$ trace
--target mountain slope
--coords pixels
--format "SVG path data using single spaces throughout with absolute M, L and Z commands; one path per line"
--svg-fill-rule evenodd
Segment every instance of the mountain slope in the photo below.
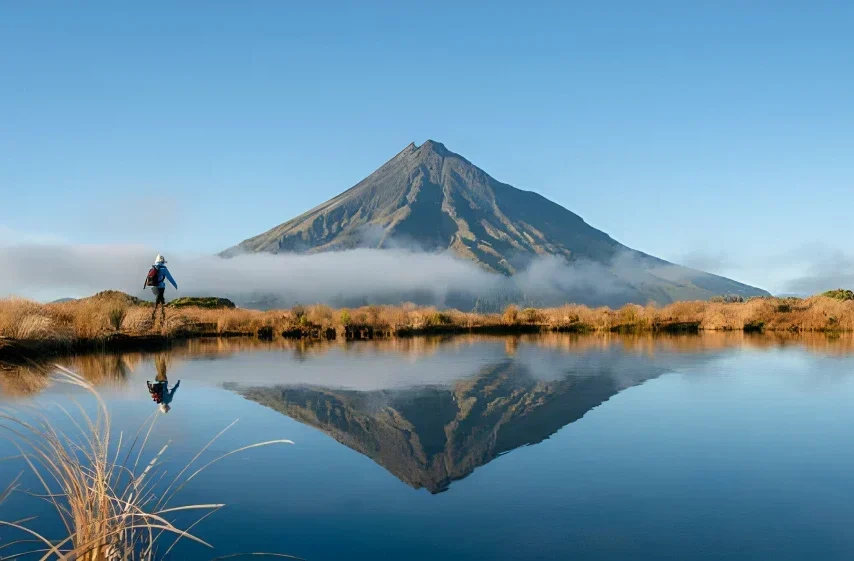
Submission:
M 619 300 L 643 303 L 651 299 L 661 303 L 682 299 L 707 298 L 715 294 L 768 295 L 764 291 L 725 278 L 678 266 L 631 249 L 584 222 L 579 216 L 533 192 L 523 191 L 499 182 L 461 156 L 447 150 L 442 144 L 429 140 L 420 146 L 411 144 L 358 184 L 318 207 L 223 252 L 223 256 L 262 252 L 295 252 L 312 253 L 361 247 L 385 248 L 400 246 L 414 246 L 427 251 L 448 250 L 493 272 L 512 275 L 524 268 L 537 256 L 552 255 L 576 264 L 595 264 L 599 266 L 594 281 L 621 285 Z

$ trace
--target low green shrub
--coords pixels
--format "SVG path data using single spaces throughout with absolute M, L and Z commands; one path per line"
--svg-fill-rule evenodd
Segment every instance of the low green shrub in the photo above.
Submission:
M 842 288 L 823 292 L 822 296 L 844 301 L 850 300 L 854 300 L 854 291 Z
M 226 298 L 210 297 L 179 297 L 169 302 L 167 305 L 174 308 L 195 307 L 209 309 L 233 309 L 237 307 L 232 301 Z

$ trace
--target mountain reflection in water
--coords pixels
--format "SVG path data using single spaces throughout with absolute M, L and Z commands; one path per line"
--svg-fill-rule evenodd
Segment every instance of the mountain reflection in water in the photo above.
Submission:
M 479 336 L 407 339 L 353 343 L 314 343 L 281 340 L 269 343 L 249 339 L 193 340 L 164 353 L 91 354 L 58 361 L 78 372 L 99 387 L 126 387 L 138 368 L 144 378 L 178 368 L 183 361 L 211 361 L 204 373 L 205 382 L 222 387 L 320 431 L 369 458 L 412 487 L 438 494 L 505 452 L 540 442 L 622 391 L 669 372 L 683 369 L 700 370 L 699 366 L 737 347 L 763 348 L 795 344 L 824 353 L 852 351 L 852 338 L 759 336 L 731 333 L 675 337 L 594 335 L 576 336 L 555 334 L 504 338 Z M 43 369 L 9 365 L 0 369 L 0 397 L 13 399 L 39 393 L 51 385 Z M 255 362 L 242 361 L 238 373 L 226 360 L 239 353 L 254 353 Z
M 597 375 L 569 376 L 557 381 L 539 381 L 533 378 L 525 367 L 507 360 L 484 368 L 472 378 L 459 381 L 449 388 L 430 387 L 364 392 L 328 389 L 317 387 L 277 387 L 233 388 L 247 398 L 321 430 L 346 446 L 365 455 L 414 488 L 425 488 L 432 493 L 444 492 L 452 482 L 463 478 L 501 454 L 521 446 L 538 443 L 627 387 L 606 372 Z M 648 369 L 635 383 L 659 375 L 662 370 Z
M 447 490 L 452 482 L 465 477 L 502 454 L 519 447 L 539 443 L 620 392 L 672 370 L 710 360 L 734 345 L 773 346 L 792 342 L 790 338 L 746 337 L 742 334 L 728 334 L 718 337 L 651 337 L 601 338 L 533 337 L 525 342 L 568 351 L 544 378 L 513 356 L 521 338 L 505 339 L 508 358 L 483 368 L 448 385 L 369 391 L 357 391 L 302 384 L 248 387 L 237 383 L 225 385 L 246 398 L 316 428 L 377 463 L 410 486 L 437 494 Z M 827 341 L 798 339 L 824 349 Z

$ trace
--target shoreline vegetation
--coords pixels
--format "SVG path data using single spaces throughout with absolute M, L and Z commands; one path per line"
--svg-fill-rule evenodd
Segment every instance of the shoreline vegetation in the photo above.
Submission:
M 404 304 L 397 306 L 372 306 L 337 310 L 324 305 L 296 306 L 290 309 L 261 311 L 238 308 L 228 300 L 219 298 L 180 298 L 168 303 L 165 323 L 151 320 L 152 304 L 119 291 L 105 291 L 85 299 L 45 304 L 18 298 L 0 299 L 0 361 L 28 360 L 45 356 L 102 350 L 141 350 L 162 348 L 174 340 L 211 337 L 253 337 L 264 340 L 282 339 L 353 340 L 396 338 L 431 335 L 474 334 L 599 333 L 696 333 L 703 331 L 777 332 L 834 334 L 854 331 L 854 292 L 840 289 L 807 298 L 755 297 L 745 301 L 739 297 L 717 297 L 709 301 L 684 301 L 662 306 L 627 305 L 615 310 L 570 304 L 552 308 L 521 308 L 511 304 L 502 313 L 482 314 Z
M 58 367 L 64 367 L 78 374 L 95 386 L 124 387 L 141 365 L 154 363 L 156 371 L 169 371 L 185 361 L 225 358 L 242 353 L 280 353 L 300 362 L 319 358 L 330 352 L 340 353 L 346 360 L 357 361 L 380 355 L 393 355 L 411 360 L 431 357 L 445 351 L 459 351 L 479 344 L 502 344 L 506 357 L 514 357 L 524 347 L 576 355 L 617 350 L 631 356 L 652 358 L 658 355 L 719 353 L 731 349 L 762 351 L 794 346 L 808 353 L 840 357 L 854 355 L 854 334 L 848 333 L 835 336 L 815 332 L 793 333 L 784 331 L 761 334 L 739 331 L 706 331 L 695 335 L 643 333 L 623 334 L 604 332 L 576 335 L 557 332 L 507 335 L 470 334 L 378 339 L 354 342 L 344 340 L 288 339 L 260 340 L 256 337 L 196 338 L 169 341 L 163 348 L 81 353 L 55 357 L 48 356 L 18 364 L 0 362 L 0 396 L 10 399 L 23 398 L 40 393 L 52 385 L 48 372 Z
M 21 471 L 17 477 L 0 489 L 0 503 L 15 493 L 52 505 L 59 520 L 60 535 L 49 537 L 29 525 L 37 516 L 25 518 L 14 512 L 15 520 L 0 520 L 6 538 L 17 531 L 22 539 L 4 541 L 4 549 L 15 545 L 23 551 L 10 550 L 8 558 L 72 559 L 88 561 L 168 559 L 171 551 L 182 539 L 213 549 L 213 545 L 191 533 L 198 523 L 226 506 L 220 503 L 174 505 L 175 498 L 198 475 L 222 460 L 248 450 L 293 442 L 284 438 L 255 443 L 224 452 L 214 452 L 212 446 L 237 420 L 220 432 L 174 475 L 165 470 L 163 459 L 171 443 L 149 443 L 157 417 L 153 415 L 135 432 L 114 434 L 112 427 L 112 414 L 94 386 L 81 375 L 59 366 L 50 377 L 58 382 L 83 389 L 94 402 L 91 412 L 79 401 L 77 411 L 57 406 L 54 410 L 36 411 L 15 408 L 0 412 L 0 435 L 12 443 L 20 454 L 4 460 L 19 460 Z M 257 552 L 244 555 L 299 558 L 283 554 Z

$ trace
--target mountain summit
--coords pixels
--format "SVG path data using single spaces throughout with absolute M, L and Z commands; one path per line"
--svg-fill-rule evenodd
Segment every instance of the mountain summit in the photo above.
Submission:
M 522 191 L 497 181 L 462 157 L 450 151 L 441 143 L 429 139 L 419 147 L 412 143 L 360 183 L 321 205 L 264 233 L 249 239 L 223 253 L 230 255 L 246 252 L 315 252 L 366 247 L 414 246 L 426 250 L 448 249 L 495 272 L 510 274 L 536 254 L 554 254 L 569 257 L 585 257 L 600 261 L 610 258 L 621 246 L 605 234 L 589 226 L 578 216 L 535 193 Z
M 428 140 L 420 146 L 411 143 L 368 177 L 336 197 L 264 233 L 246 240 L 222 253 L 226 257 L 244 253 L 317 252 L 362 248 L 416 247 L 426 251 L 448 250 L 493 272 L 512 276 L 538 256 L 556 256 L 570 263 L 596 264 L 608 282 L 618 281 L 624 285 L 622 300 L 643 303 L 651 299 L 660 303 L 681 299 L 704 299 L 716 294 L 767 295 L 764 291 L 725 278 L 678 266 L 626 247 L 588 224 L 579 216 L 534 192 L 521 190 L 496 180 L 461 156 L 452 152 L 439 142 Z

